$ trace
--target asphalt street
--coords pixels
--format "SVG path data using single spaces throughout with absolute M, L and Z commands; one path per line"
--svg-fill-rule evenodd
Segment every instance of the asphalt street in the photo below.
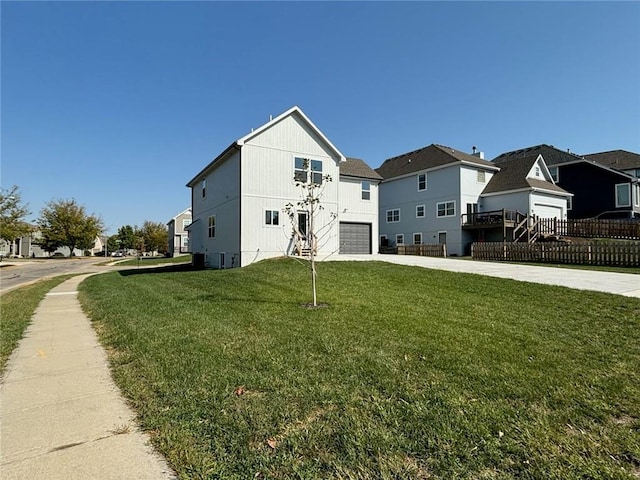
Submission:
M 43 259 L 11 260 L 3 259 L 0 263 L 0 294 L 4 293 L 13 289 L 38 280 L 68 274 L 90 273 L 103 271 L 106 267 L 97 265 L 105 261 L 104 257 L 88 257 L 86 258 L 59 258 Z

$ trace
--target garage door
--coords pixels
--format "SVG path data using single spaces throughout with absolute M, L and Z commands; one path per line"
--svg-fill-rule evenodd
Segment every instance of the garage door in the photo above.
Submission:
M 371 224 L 354 223 L 340 222 L 340 244 L 339 253 L 344 254 L 371 254 Z
M 541 204 L 534 204 L 534 213 L 540 218 L 562 218 L 562 211 L 561 207 L 557 206 Z

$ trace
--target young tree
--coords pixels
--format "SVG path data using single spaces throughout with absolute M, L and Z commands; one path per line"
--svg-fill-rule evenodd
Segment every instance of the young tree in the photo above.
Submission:
M 146 247 L 148 251 L 157 251 L 164 254 L 167 250 L 168 240 L 168 235 L 167 226 L 164 224 L 159 222 L 145 221 L 141 229 L 145 247 Z
M 97 236 L 103 229 L 102 220 L 98 217 L 86 214 L 85 208 L 73 200 L 56 200 L 50 202 L 42 209 L 38 223 L 42 237 L 40 242 L 45 251 L 53 251 L 60 247 L 68 247 L 72 256 L 76 248 L 88 249 L 92 247 Z
M 309 261 L 309 265 L 311 276 L 311 284 L 313 303 L 313 307 L 318 307 L 316 285 L 317 272 L 316 267 L 316 256 L 337 217 L 337 213 L 330 213 L 328 222 L 324 224 L 319 224 L 319 213 L 324 210 L 320 201 L 326 187 L 332 180 L 331 175 L 322 175 L 321 169 L 316 169 L 313 160 L 301 159 L 300 165 L 296 165 L 296 172 L 294 178 L 296 185 L 301 188 L 301 199 L 295 204 L 289 203 L 285 206 L 285 210 L 292 224 L 294 237 L 305 240 L 306 245 L 297 247 L 299 255 L 304 252 Z M 300 210 L 305 212 L 308 223 L 308 230 L 304 236 L 299 230 L 297 214 Z
M 21 197 L 18 186 L 14 185 L 9 189 L 4 189 L 0 188 L 0 238 L 9 243 L 13 242 L 18 238 L 27 235 L 31 232 L 31 227 L 23 220 L 30 212 L 26 206 L 22 204 Z

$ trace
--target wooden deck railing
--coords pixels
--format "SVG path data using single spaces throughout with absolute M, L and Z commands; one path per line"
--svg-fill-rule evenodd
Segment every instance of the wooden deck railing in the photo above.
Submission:
M 562 220 L 556 219 L 540 219 L 542 232 L 550 232 L 554 235 L 561 236 L 592 238 L 640 239 L 640 221 L 636 220 L 585 219 Z
M 505 261 L 568 264 L 603 265 L 633 267 L 640 267 L 640 242 L 617 242 L 597 243 L 593 242 L 573 244 L 568 244 L 557 242 L 522 243 L 498 242 L 476 243 L 472 244 L 472 258 L 478 260 Z

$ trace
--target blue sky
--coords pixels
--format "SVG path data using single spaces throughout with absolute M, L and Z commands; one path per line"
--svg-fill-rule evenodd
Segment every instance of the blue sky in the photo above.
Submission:
M 375 169 L 386 159 L 436 142 L 469 152 L 475 144 L 490 159 L 506 151 L 544 143 L 583 154 L 618 149 L 640 152 L 640 2 L 180 2 L 2 2 L 1 7 L 1 185 L 5 188 L 17 183 L 35 218 L 48 200 L 74 198 L 90 212 L 101 216 L 111 234 L 122 224 L 141 225 L 144 220 L 165 222 L 191 204 L 186 182 L 229 144 L 294 105 L 298 105 L 344 155 L 362 158 Z

